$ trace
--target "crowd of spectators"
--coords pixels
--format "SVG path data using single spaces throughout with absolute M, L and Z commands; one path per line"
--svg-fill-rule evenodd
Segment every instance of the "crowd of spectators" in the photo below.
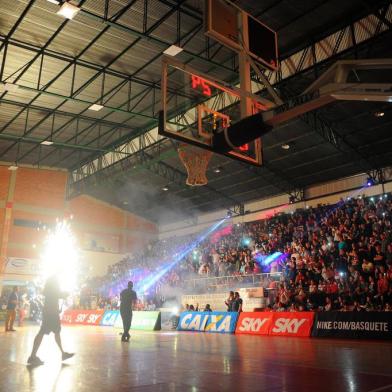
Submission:
M 360 197 L 342 200 L 335 205 L 323 205 L 297 210 L 291 213 L 281 213 L 271 218 L 244 224 L 228 225 L 219 229 L 212 235 L 200 242 L 196 235 L 160 241 L 150 244 L 146 250 L 124 259 L 109 268 L 108 274 L 104 277 L 89 281 L 86 288 L 90 293 L 99 291 L 100 297 L 105 304 L 116 297 L 125 280 L 131 279 L 142 282 L 149 276 L 153 276 L 174 260 L 179 261 L 153 285 L 154 305 L 164 287 L 179 288 L 190 291 L 189 278 L 236 276 L 240 279 L 264 272 L 282 272 L 280 280 L 263 279 L 262 285 L 275 291 L 276 297 L 271 300 L 271 308 L 278 311 L 289 310 L 339 310 L 346 311 L 375 310 L 390 311 L 392 303 L 392 203 L 390 195 L 381 195 L 376 197 Z M 281 255 L 265 265 L 264 260 L 270 254 Z

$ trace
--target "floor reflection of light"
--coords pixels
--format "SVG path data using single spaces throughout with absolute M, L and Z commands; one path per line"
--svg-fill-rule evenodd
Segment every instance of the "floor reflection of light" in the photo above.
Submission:
M 44 392 L 70 392 L 74 390 L 74 373 L 71 369 L 70 365 L 65 364 L 61 362 L 61 353 L 54 340 L 54 335 L 45 336 L 37 356 L 39 356 L 44 361 L 44 365 L 36 367 L 27 367 L 29 379 L 30 389 L 35 391 Z
M 175 356 L 177 355 L 178 339 L 178 338 L 179 337 L 175 336 L 173 344 L 173 347 Z
M 223 370 L 224 374 L 231 374 L 231 365 L 230 360 L 227 356 L 223 357 Z
M 45 365 L 38 367 L 28 367 L 30 382 L 30 389 L 41 392 L 50 392 L 54 391 L 59 392 L 71 392 L 74 387 L 73 372 L 67 367 L 70 365 L 63 364 L 58 360 L 55 362 L 46 362 Z
M 349 388 L 349 392 L 353 392 L 357 389 L 352 369 L 348 368 L 347 368 L 345 372 L 345 377 L 347 380 Z

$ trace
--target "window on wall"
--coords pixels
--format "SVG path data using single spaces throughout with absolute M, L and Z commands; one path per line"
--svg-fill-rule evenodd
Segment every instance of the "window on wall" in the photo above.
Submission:
M 120 250 L 120 235 L 115 235 L 99 233 L 84 233 L 83 238 L 82 245 L 85 250 L 97 251 L 106 252 L 111 252 L 118 253 Z
M 16 219 L 14 219 L 13 224 L 16 226 L 25 227 L 35 229 L 41 228 L 50 227 L 53 225 L 48 223 L 36 220 Z

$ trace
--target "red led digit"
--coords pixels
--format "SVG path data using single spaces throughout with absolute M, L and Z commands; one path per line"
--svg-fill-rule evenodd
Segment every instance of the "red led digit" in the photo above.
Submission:
M 196 89 L 201 84 L 201 80 L 198 76 L 194 75 L 192 75 L 192 88 Z
M 192 87 L 193 89 L 197 89 L 201 88 L 203 95 L 210 97 L 212 94 L 211 88 L 208 82 L 196 75 L 191 75 Z
M 211 95 L 211 89 L 208 83 L 204 80 L 202 80 L 203 94 L 210 97 Z

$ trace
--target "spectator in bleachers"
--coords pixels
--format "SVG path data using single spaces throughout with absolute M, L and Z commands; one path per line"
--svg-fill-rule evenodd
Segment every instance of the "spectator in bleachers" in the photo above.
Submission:
M 240 313 L 242 310 L 243 301 L 240 296 L 239 292 L 235 292 L 234 294 L 234 298 L 232 302 L 232 304 L 231 311 Z
M 258 272 L 283 272 L 274 308 L 279 309 L 291 309 L 293 303 L 297 310 L 325 309 L 340 310 L 352 310 L 355 301 L 364 309 L 385 310 L 391 306 L 392 258 L 392 228 L 391 224 L 392 208 L 391 198 L 383 196 L 376 198 L 343 199 L 335 205 L 299 210 L 289 214 L 282 214 L 260 221 L 234 225 L 199 244 L 195 252 L 191 252 L 180 261 L 174 269 L 160 280 L 154 289 L 157 294 L 166 285 L 180 288 L 186 291 L 197 290 L 204 292 L 219 288 L 219 280 L 206 278 L 210 276 L 224 277 L 230 274 L 239 286 L 254 283 L 250 276 Z M 104 297 L 125 276 L 131 273 L 142 277 L 154 273 L 155 269 L 170 261 L 196 240 L 197 234 L 153 243 L 143 252 L 128 257 L 111 267 L 106 277 L 89 282 L 90 293 L 100 289 Z M 279 251 L 283 256 L 266 267 L 259 259 Z M 256 279 L 256 283 L 274 291 L 277 283 L 270 279 Z M 199 278 L 192 285 L 186 279 Z
M 235 292 L 231 291 L 230 290 L 229 297 L 226 299 L 225 304 L 227 308 L 227 311 L 231 311 L 232 309 L 232 304 L 234 300 L 234 293 Z

